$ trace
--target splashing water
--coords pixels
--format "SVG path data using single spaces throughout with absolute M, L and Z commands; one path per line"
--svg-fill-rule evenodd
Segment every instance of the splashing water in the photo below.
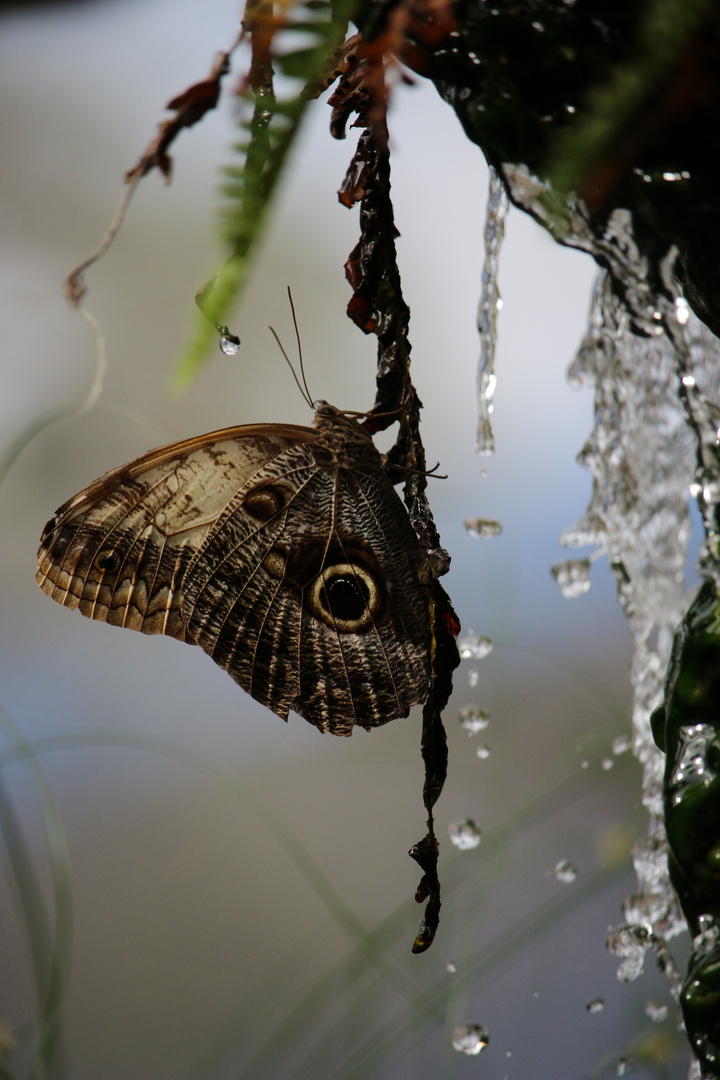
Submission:
M 720 492 L 718 453 L 720 406 L 716 398 L 720 384 L 720 341 L 693 315 L 672 274 L 678 251 L 670 249 L 659 267 L 652 268 L 634 240 L 631 212 L 618 208 L 611 213 L 601 236 L 592 230 L 585 205 L 573 196 L 561 197 L 523 166 L 505 165 L 501 168 L 514 202 L 539 219 L 560 243 L 591 253 L 607 270 L 599 273 L 591 305 L 588 330 L 567 375 L 573 386 L 594 386 L 594 427 L 577 460 L 591 472 L 593 487 L 589 505 L 580 520 L 565 531 L 560 541 L 567 547 L 596 546 L 590 559 L 607 554 L 634 643 L 630 677 L 633 685 L 632 751 L 643 766 L 643 802 L 649 814 L 648 834 L 632 850 L 639 888 L 624 904 L 625 924 L 612 931 L 608 945 L 622 961 L 617 976 L 625 982 L 640 975 L 647 950 L 652 949 L 676 1000 L 683 980 L 666 943 L 687 929 L 667 872 L 667 844 L 662 815 L 663 754 L 654 746 L 649 716 L 661 699 L 674 632 L 692 597 L 683 587 L 690 532 L 688 492 L 697 497 L 706 531 L 699 568 L 705 577 L 720 583 L 720 541 L 716 521 Z M 564 596 L 579 595 L 588 588 L 585 560 L 571 560 L 554 569 Z
M 477 370 L 478 421 L 476 439 L 476 452 L 480 455 L 492 454 L 494 450 L 494 441 L 490 417 L 492 413 L 496 379 L 494 372 L 494 364 L 497 330 L 497 314 L 502 305 L 498 285 L 498 265 L 509 202 L 502 182 L 494 169 L 490 166 L 488 194 L 484 232 L 485 255 L 482 270 L 482 288 L 477 317 L 477 324 L 480 337 L 480 352 Z

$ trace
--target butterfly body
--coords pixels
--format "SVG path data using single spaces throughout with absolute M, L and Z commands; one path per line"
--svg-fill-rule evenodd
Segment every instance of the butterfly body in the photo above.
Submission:
M 313 428 L 274 424 L 230 428 L 156 450 L 103 477 L 63 505 L 44 530 L 38 557 L 38 583 L 51 598 L 89 617 L 148 633 L 163 633 L 201 647 L 252 696 L 285 719 L 291 707 L 321 730 L 348 735 L 356 724 L 370 729 L 404 714 L 426 696 L 429 684 L 430 644 L 427 592 L 421 581 L 422 550 L 369 434 L 352 418 L 320 402 Z

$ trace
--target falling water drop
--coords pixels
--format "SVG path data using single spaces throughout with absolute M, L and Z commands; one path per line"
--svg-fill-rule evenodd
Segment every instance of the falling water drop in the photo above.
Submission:
M 488 1045 L 489 1037 L 487 1030 L 478 1024 L 467 1023 L 457 1025 L 454 1029 L 452 1035 L 452 1045 L 454 1049 L 468 1055 L 475 1055 L 479 1053 Z
M 628 1062 L 626 1058 L 619 1058 L 617 1065 L 617 1075 L 622 1076 L 626 1075 L 629 1071 L 629 1066 Z
M 479 670 L 476 668 L 471 668 L 468 672 L 468 683 L 471 688 L 475 688 L 478 684 L 479 680 Z
M 458 641 L 458 647 L 461 659 L 482 659 L 488 655 L 493 650 L 493 642 L 487 637 L 476 634 L 473 630 L 469 630 L 465 637 Z
M 472 819 L 462 819 L 451 823 L 448 827 L 448 835 L 454 846 L 460 850 L 471 850 L 479 846 L 481 839 L 481 832 Z
M 493 408 L 493 398 L 495 387 L 494 363 L 497 328 L 497 313 L 501 306 L 498 285 L 498 266 L 509 202 L 503 183 L 493 168 L 490 168 L 488 194 L 484 232 L 485 256 L 482 271 L 482 290 L 477 316 L 477 324 L 480 337 L 480 354 L 477 370 L 478 422 L 476 441 L 476 452 L 481 455 L 492 453 L 494 448 L 493 436 L 490 418 Z
M 463 524 L 469 536 L 480 538 L 489 538 L 499 535 L 502 531 L 502 525 L 498 522 L 492 519 L 482 518 L 478 517 L 476 518 L 468 518 L 464 520 Z
M 613 753 L 617 756 L 627 752 L 631 746 L 631 741 L 629 737 L 624 735 L 615 738 L 611 744 Z
M 601 1012 L 604 1008 L 605 1004 L 604 999 L 600 997 L 593 999 L 586 1004 L 586 1009 L 588 1013 L 593 1014 Z
M 645 1007 L 645 1013 L 652 1022 L 657 1023 L 662 1023 L 666 1020 L 668 1013 L 668 1008 L 666 1004 L 659 1005 L 652 1000 L 647 1000 Z
M 458 716 L 458 720 L 462 728 L 467 731 L 469 736 L 477 735 L 487 727 L 489 723 L 489 714 L 484 710 L 474 706 L 466 706 L 459 710 Z
M 448 973 L 452 974 L 456 973 L 457 969 L 457 964 L 453 961 L 449 961 L 446 965 L 446 969 Z
M 590 559 L 569 559 L 554 565 L 551 569 L 551 573 L 564 597 L 570 599 L 576 598 L 587 592 L 591 584 L 589 579 Z
M 482 760 L 488 759 L 490 755 L 490 749 L 485 743 L 477 748 L 477 757 Z
M 579 873 L 577 867 L 567 860 L 560 860 L 557 864 L 554 871 L 555 879 L 564 884 L 572 884 L 577 878 Z

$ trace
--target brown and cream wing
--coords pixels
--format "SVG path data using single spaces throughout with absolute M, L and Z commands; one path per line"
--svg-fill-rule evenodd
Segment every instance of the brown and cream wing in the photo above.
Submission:
M 149 633 L 162 633 L 190 642 L 181 615 L 182 589 L 187 568 L 212 527 L 237 491 L 261 466 L 296 442 L 316 439 L 313 430 L 292 425 L 255 425 L 227 429 L 161 448 L 104 476 L 60 508 L 43 532 L 38 557 L 37 580 L 44 591 L 55 600 L 92 618 Z
M 426 592 L 418 580 L 419 547 L 402 504 L 380 467 L 355 476 L 352 469 L 319 465 L 309 446 L 294 446 L 259 470 L 235 496 L 193 559 L 183 596 L 183 618 L 191 637 L 252 696 L 286 719 L 291 707 L 323 731 L 349 735 L 355 724 L 371 728 L 403 715 L 428 692 L 429 644 Z
M 419 581 L 421 549 L 400 499 L 382 471 L 358 473 L 343 469 L 338 476 L 337 506 L 332 543 L 322 572 L 305 592 L 302 623 L 303 651 L 315 655 L 315 664 L 302 664 L 300 694 L 292 707 L 312 722 L 341 734 L 350 734 L 353 724 L 369 729 L 407 714 L 411 706 L 426 700 L 430 675 L 430 641 L 427 590 Z

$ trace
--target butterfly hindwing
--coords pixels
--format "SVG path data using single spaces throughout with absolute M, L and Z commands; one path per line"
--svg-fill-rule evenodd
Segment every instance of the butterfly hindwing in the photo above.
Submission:
M 242 687 L 284 718 L 291 707 L 320 729 L 349 735 L 355 723 L 369 728 L 407 714 L 410 706 L 426 696 L 428 680 L 428 625 L 426 593 L 418 579 L 419 547 L 401 502 L 383 472 L 378 456 L 370 468 L 350 469 L 318 464 L 311 446 L 296 446 L 279 456 L 252 476 L 211 531 L 189 570 L 183 610 L 190 634 Z

